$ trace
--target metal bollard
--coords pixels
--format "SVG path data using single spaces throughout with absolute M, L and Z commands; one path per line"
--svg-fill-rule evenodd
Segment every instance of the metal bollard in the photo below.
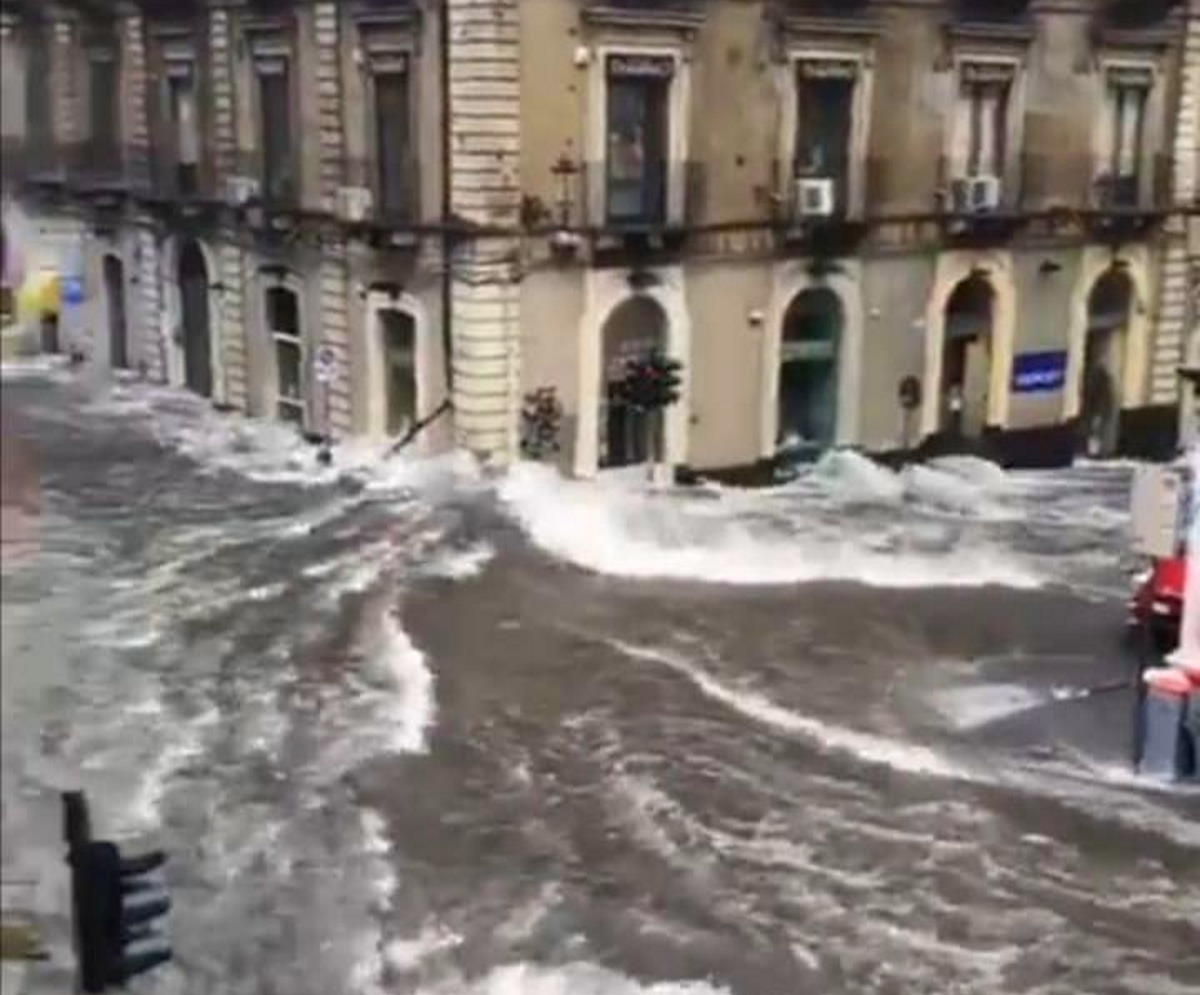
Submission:
M 1189 704 L 1195 698 L 1190 680 L 1182 671 L 1171 668 L 1152 668 L 1145 672 L 1146 693 L 1142 713 L 1142 735 L 1138 770 L 1143 774 L 1168 780 L 1175 780 L 1193 776 L 1195 772 L 1195 756 L 1190 728 L 1185 722 L 1193 710 Z

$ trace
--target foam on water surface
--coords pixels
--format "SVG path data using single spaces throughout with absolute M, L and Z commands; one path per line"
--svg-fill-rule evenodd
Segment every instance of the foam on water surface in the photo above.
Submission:
M 745 492 L 691 498 L 684 494 L 651 492 L 621 480 L 567 481 L 545 466 L 519 464 L 500 485 L 500 496 L 531 539 L 549 553 L 596 572 L 628 577 L 661 578 L 753 585 L 767 585 L 826 580 L 852 581 L 886 587 L 1000 584 L 1017 587 L 1036 587 L 1043 581 L 1034 570 L 985 540 L 969 546 L 957 545 L 945 551 L 921 547 L 921 539 L 896 533 L 894 520 L 872 521 L 857 533 L 843 517 L 823 515 L 825 508 L 795 496 L 795 489 L 757 495 Z
M 419 991 L 421 995 L 549 995 L 731 995 L 729 989 L 701 980 L 656 982 L 644 984 L 626 976 L 591 963 L 578 962 L 556 967 L 523 962 L 495 968 L 479 979 L 471 982 L 460 981 L 423 987 Z

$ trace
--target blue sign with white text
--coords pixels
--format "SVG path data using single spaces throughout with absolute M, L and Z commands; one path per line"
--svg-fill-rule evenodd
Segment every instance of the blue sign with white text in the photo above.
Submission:
M 1059 391 L 1064 387 L 1067 362 L 1067 354 L 1064 350 L 1019 354 L 1014 359 L 1012 383 L 1013 393 L 1030 393 Z

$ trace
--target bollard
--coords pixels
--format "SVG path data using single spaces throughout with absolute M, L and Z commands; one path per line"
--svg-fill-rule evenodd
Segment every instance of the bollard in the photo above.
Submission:
M 1190 701 L 1194 699 L 1192 683 L 1186 673 L 1176 668 L 1150 668 L 1143 675 L 1146 686 L 1142 717 L 1142 733 L 1139 763 L 1139 771 L 1144 774 L 1169 780 L 1175 780 L 1193 776 L 1195 769 L 1195 758 L 1191 733 L 1185 723 L 1191 712 Z
M 1182 668 L 1189 678 L 1192 686 L 1184 716 L 1184 734 L 1190 748 L 1191 766 L 1190 777 L 1195 780 L 1200 780 L 1200 665 L 1192 663 Z M 1186 771 L 1184 777 L 1188 776 Z

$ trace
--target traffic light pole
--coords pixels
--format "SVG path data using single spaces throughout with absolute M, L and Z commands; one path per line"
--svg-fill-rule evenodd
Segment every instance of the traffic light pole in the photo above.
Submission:
M 91 995 L 104 992 L 171 959 L 171 952 L 164 934 L 156 928 L 156 920 L 165 915 L 171 904 L 162 881 L 153 877 L 166 861 L 165 854 L 156 851 L 137 857 L 123 857 L 115 843 L 92 839 L 88 805 L 82 792 L 63 793 L 64 837 L 68 847 L 68 863 L 71 869 L 72 913 L 81 992 Z

